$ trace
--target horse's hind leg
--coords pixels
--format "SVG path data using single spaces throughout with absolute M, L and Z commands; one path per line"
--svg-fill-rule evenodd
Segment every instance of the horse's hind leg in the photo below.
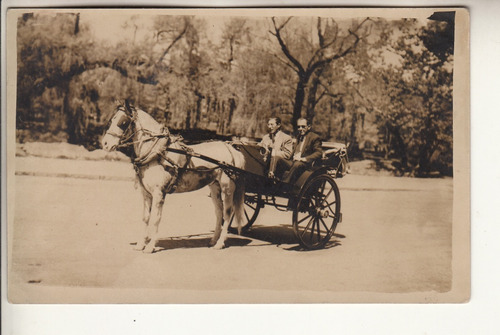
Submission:
M 209 246 L 215 246 L 220 237 L 222 228 L 223 218 L 223 202 L 221 196 L 221 189 L 219 184 L 217 181 L 210 185 L 211 197 L 213 203 L 215 208 L 216 221 L 215 226 L 214 234 L 211 240 Z
M 143 197 L 143 224 L 144 224 L 142 232 L 137 241 L 137 243 L 134 249 L 140 251 L 144 249 L 146 245 L 149 241 L 148 234 L 148 226 L 149 222 L 152 203 L 152 197 L 143 187 L 142 191 Z
M 147 226 L 147 238 L 149 241 L 145 246 L 143 252 L 148 253 L 152 253 L 156 245 L 158 238 L 158 228 L 161 218 L 162 211 L 164 202 L 164 198 L 165 194 L 159 189 L 157 189 L 152 192 L 151 210 L 150 212 L 149 223 Z
M 216 249 L 220 249 L 224 248 L 225 242 L 227 238 L 228 229 L 233 211 L 233 195 L 235 191 L 235 184 L 224 174 L 221 179 L 221 195 L 223 198 L 222 206 L 223 222 L 223 226 L 221 223 L 221 233 L 214 248 Z

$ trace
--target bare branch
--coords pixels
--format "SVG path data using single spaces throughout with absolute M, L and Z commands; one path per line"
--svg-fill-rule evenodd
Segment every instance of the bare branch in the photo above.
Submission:
M 320 48 L 322 48 L 324 44 L 324 37 L 321 30 L 321 19 L 319 16 L 317 19 L 317 30 L 319 42 Z
M 290 21 L 292 17 L 289 17 L 279 28 L 276 24 L 276 22 L 275 17 L 272 17 L 272 21 L 275 29 L 275 33 L 274 35 L 277 39 L 285 56 L 295 65 L 297 69 L 295 71 L 299 73 L 303 73 L 305 72 L 303 67 L 297 59 L 292 55 L 291 54 L 288 48 L 283 40 L 281 36 L 281 29 Z
M 186 18 L 184 21 L 184 25 L 183 29 L 175 38 L 163 53 L 162 55 L 156 63 L 156 65 L 157 65 L 163 61 L 164 57 L 168 54 L 171 49 L 184 35 L 187 31 L 189 26 L 188 21 Z
M 315 99 L 314 104 L 315 107 L 320 101 L 323 97 L 328 96 L 328 94 L 324 89 L 323 91 L 317 99 Z
M 289 17 L 288 17 L 286 21 L 277 28 L 276 26 L 276 24 L 275 17 L 272 17 L 272 19 L 275 29 L 278 28 L 276 29 L 278 30 L 282 30 L 288 23 L 293 17 L 291 16 Z
M 342 93 L 337 93 L 337 94 L 330 92 L 329 88 L 320 80 L 319 83 L 321 87 L 322 87 L 324 91 L 323 91 L 325 95 L 330 97 L 336 99 L 340 96 L 345 95 Z
M 355 30 L 348 29 L 349 33 L 343 40 L 339 49 L 338 53 L 332 56 L 319 61 L 311 65 L 308 72 L 312 73 L 319 67 L 329 63 L 337 59 L 344 57 L 355 49 L 360 40 L 360 38 L 357 34 L 358 31 L 365 22 L 372 21 L 368 18 L 366 18 L 357 26 Z M 343 46 L 346 40 L 354 35 L 355 39 L 354 41 L 346 50 L 342 51 Z
M 284 60 L 278 56 L 274 54 L 272 55 L 285 65 L 291 68 L 294 72 L 298 72 L 297 68 L 296 68 L 291 64 L 285 60 Z
M 308 63 L 308 68 L 311 67 L 311 66 L 318 55 L 331 46 L 337 41 L 338 35 L 338 30 L 339 32 L 338 26 L 334 20 L 335 26 L 336 28 L 334 36 L 329 42 L 325 44 L 325 40 L 324 35 L 320 32 L 320 28 L 319 19 L 318 17 L 318 36 L 320 40 L 320 44 L 319 42 L 320 47 L 321 48 L 317 49 L 311 58 Z

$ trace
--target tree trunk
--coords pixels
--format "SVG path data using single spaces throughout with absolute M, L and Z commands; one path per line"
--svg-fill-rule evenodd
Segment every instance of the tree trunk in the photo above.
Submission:
M 68 143 L 73 144 L 77 144 L 78 137 L 77 134 L 77 121 L 74 114 L 70 112 L 69 101 L 69 89 L 68 85 L 61 85 L 62 89 L 61 91 L 63 96 L 63 105 L 62 107 L 66 123 L 66 131 L 68 135 Z
M 401 165 L 400 170 L 400 172 L 403 172 L 407 170 L 408 166 L 408 159 L 406 146 L 401 135 L 397 126 L 394 126 L 390 125 L 389 128 L 392 135 L 392 140 L 391 147 L 393 147 L 396 155 L 400 160 Z
M 77 13 L 76 16 L 75 24 L 74 29 L 74 35 L 77 35 L 79 32 L 79 25 L 80 17 L 80 13 Z
M 199 123 L 201 119 L 201 107 L 202 103 L 203 95 L 196 90 L 195 92 L 196 98 L 197 96 L 196 103 L 196 107 L 194 120 L 193 124 L 193 128 L 197 128 Z
M 312 123 L 313 120 L 315 115 L 315 108 L 319 100 L 316 99 L 317 92 L 320 82 L 320 77 L 324 69 L 324 66 L 317 71 L 316 70 L 316 74 L 312 80 L 309 90 L 308 94 L 307 107 L 306 116 L 308 120 Z
M 294 131 L 296 130 L 297 122 L 297 120 L 301 117 L 301 113 L 304 100 L 305 96 L 305 85 L 308 83 L 302 78 L 300 78 L 297 84 L 295 99 L 292 118 L 292 124 Z
M 330 120 L 329 118 L 328 122 L 327 136 L 332 139 L 332 130 L 333 132 L 332 126 L 332 122 L 334 113 L 333 110 L 334 110 L 333 105 L 333 101 L 330 100 L 329 108 L 330 112 L 329 110 Z
M 227 131 L 230 127 L 234 113 L 234 112 L 236 108 L 236 103 L 234 99 L 232 98 L 230 99 L 229 100 L 229 108 L 228 115 L 225 126 L 225 130 L 227 133 Z
M 225 131 L 224 127 L 225 125 L 225 101 L 221 101 L 220 103 L 219 101 L 219 113 L 218 132 L 219 134 L 223 134 Z
M 191 110 L 189 107 L 187 110 L 185 122 L 185 129 L 191 129 Z
M 419 175 L 425 175 L 430 173 L 431 167 L 430 156 L 431 158 L 432 147 L 435 142 L 435 132 L 431 130 L 432 126 L 432 116 L 429 114 L 425 122 L 425 130 L 421 134 L 421 141 L 423 144 L 420 148 L 419 152 L 418 167 L 418 171 L 417 171 Z

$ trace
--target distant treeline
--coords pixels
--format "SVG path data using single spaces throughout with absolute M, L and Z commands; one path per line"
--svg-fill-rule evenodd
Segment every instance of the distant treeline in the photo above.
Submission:
M 365 18 L 342 20 L 314 17 L 247 18 L 243 17 L 226 18 L 220 31 L 212 31 L 208 19 L 200 16 L 157 16 L 144 38 L 137 38 L 137 16 L 132 16 L 122 30 L 133 32 L 114 44 L 96 38 L 78 12 L 53 14 L 36 12 L 20 16 L 18 22 L 17 141 L 65 141 L 92 149 L 98 147 L 98 140 L 117 102 L 127 99 L 169 127 L 187 133 L 195 129 L 204 136 L 228 138 L 232 136 L 259 137 L 265 133 L 266 119 L 271 116 L 281 116 L 286 131 L 293 133 L 298 117 L 305 116 L 312 120 L 314 130 L 326 140 L 349 143 L 353 156 L 363 157 L 365 152 L 396 161 L 399 172 L 422 176 L 438 173 L 452 175 L 452 128 L 453 124 L 452 95 L 454 28 L 454 12 L 435 14 L 424 24 L 415 19 L 388 20 L 377 18 Z

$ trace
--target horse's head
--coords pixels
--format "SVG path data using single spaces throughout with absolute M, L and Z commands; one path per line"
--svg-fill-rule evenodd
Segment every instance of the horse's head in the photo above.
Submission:
M 123 139 L 125 133 L 131 128 L 134 117 L 130 107 L 127 103 L 126 106 L 118 106 L 113 116 L 109 122 L 104 135 L 101 140 L 101 144 L 103 149 L 107 151 L 111 151 L 116 149 Z

